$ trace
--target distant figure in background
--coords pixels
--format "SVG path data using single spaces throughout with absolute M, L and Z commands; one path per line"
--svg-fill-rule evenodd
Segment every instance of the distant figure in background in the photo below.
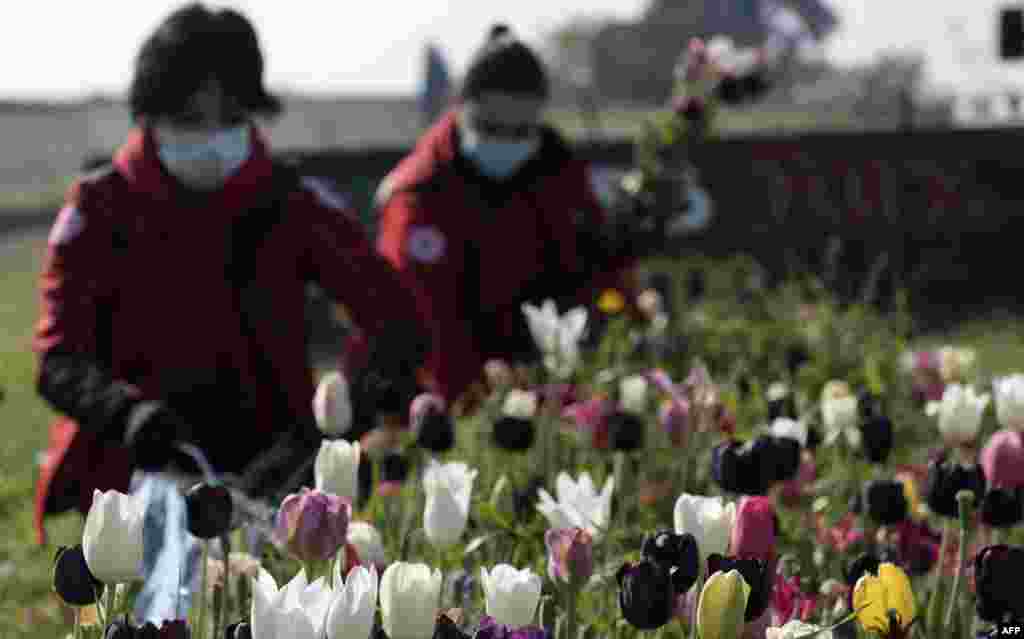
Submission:
M 274 162 L 255 117 L 278 115 L 282 106 L 262 86 L 263 60 L 255 30 L 244 16 L 231 10 L 213 11 L 194 3 L 171 14 L 140 48 L 129 98 L 136 125 L 110 166 L 76 180 L 50 234 L 41 280 L 41 315 L 34 343 L 40 357 L 38 391 L 63 417 L 53 426 L 51 450 L 43 467 L 37 495 L 37 521 L 41 537 L 43 514 L 89 508 L 95 489 L 128 491 L 132 469 L 158 471 L 173 462 L 189 467 L 176 453 L 176 441 L 196 444 L 218 472 L 240 475 L 242 487 L 254 496 L 276 496 L 311 461 L 321 441 L 312 410 L 314 378 L 306 359 L 305 286 L 314 281 L 346 308 L 371 345 L 371 364 L 350 372 L 353 400 L 378 406 L 378 392 L 390 397 L 415 384 L 414 372 L 425 353 L 425 336 L 415 322 L 415 301 L 393 268 L 378 255 L 345 201 L 318 183 Z
M 420 318 L 431 329 L 433 349 L 424 379 L 451 402 L 481 378 L 483 364 L 492 357 L 523 364 L 539 359 L 520 306 L 554 298 L 562 310 L 575 305 L 591 305 L 598 291 L 608 288 L 630 289 L 626 270 L 647 248 L 614 231 L 593 191 L 588 167 L 555 131 L 541 122 L 549 94 L 547 72 L 535 53 L 502 25 L 497 25 L 469 65 L 458 102 L 423 137 L 412 152 L 383 180 L 378 194 L 379 218 L 378 249 L 401 273 L 418 298 Z

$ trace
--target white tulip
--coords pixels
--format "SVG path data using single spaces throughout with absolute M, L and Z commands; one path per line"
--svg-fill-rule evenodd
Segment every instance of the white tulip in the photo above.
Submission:
M 331 606 L 333 594 L 325 579 L 321 578 L 310 584 L 303 569 L 284 588 L 278 589 L 276 581 L 265 569 L 261 568 L 259 576 L 253 580 L 251 615 L 251 626 L 253 639 L 318 639 L 323 636 L 327 615 Z
M 783 382 L 775 382 L 769 385 L 765 393 L 766 399 L 769 401 L 777 401 L 783 399 L 790 394 L 790 388 Z
M 315 460 L 314 469 L 315 482 L 316 488 L 324 492 L 355 500 L 358 493 L 358 471 L 361 451 L 359 442 L 352 443 L 345 441 L 323 441 Z
M 143 547 L 143 527 L 145 508 L 143 501 L 137 495 L 127 495 L 114 490 L 103 492 L 95 490 L 92 504 L 87 515 L 83 535 L 83 550 L 86 562 L 93 575 L 99 580 L 108 584 L 123 583 L 142 579 Z
M 566 528 L 579 527 L 587 530 L 595 540 L 600 539 L 609 524 L 611 516 L 611 500 L 614 487 L 614 477 L 609 477 L 600 493 L 597 492 L 595 485 L 589 473 L 583 472 L 575 482 L 566 472 L 560 472 L 556 480 L 556 488 L 557 502 L 544 488 L 538 489 L 539 501 L 537 508 L 548 520 L 552 528 Z
M 528 569 L 519 570 L 508 564 L 496 565 L 489 573 L 486 567 L 481 568 L 481 583 L 486 603 L 486 613 L 499 623 L 517 628 L 532 624 L 542 590 L 542 578 Z
M 382 577 L 380 584 L 380 600 L 383 629 L 389 639 L 426 639 L 433 636 L 442 584 L 442 572 L 436 569 L 432 571 L 426 564 L 415 564 L 396 562 L 388 567 Z
M 1005 428 L 1024 431 L 1024 374 L 1019 373 L 998 379 L 993 382 L 997 416 L 1000 424 Z
M 436 547 L 443 548 L 456 544 L 467 526 L 473 484 L 478 470 L 471 470 L 465 463 L 455 462 L 443 465 L 432 459 L 424 475 L 423 484 L 426 497 L 426 504 L 424 514 L 424 530 L 429 541 Z
M 350 399 L 348 381 L 340 371 L 333 371 L 324 375 L 321 379 L 316 390 L 313 401 L 313 409 L 317 425 L 322 432 L 333 437 L 338 437 L 348 432 L 351 427 L 353 419 L 353 412 Z
M 347 540 L 355 549 L 362 563 L 368 563 L 383 569 L 387 562 L 382 535 L 373 525 L 362 521 L 350 521 L 348 529 Z M 341 562 L 337 562 L 336 566 L 340 567 Z
M 799 639 L 813 635 L 818 639 L 832 639 L 833 635 L 831 630 L 826 630 L 816 625 L 808 624 L 798 620 L 792 620 L 781 627 L 769 628 L 766 629 L 765 639 Z
M 787 437 L 800 443 L 801 447 L 806 447 L 809 434 L 808 427 L 804 422 L 787 418 L 780 417 L 774 420 L 771 425 L 769 430 L 771 435 L 777 438 Z
M 851 447 L 858 448 L 861 442 L 861 434 L 858 427 L 859 421 L 858 399 L 855 395 L 826 396 L 822 398 L 821 409 L 823 424 L 826 431 L 825 438 L 825 443 L 830 445 L 836 442 L 840 435 L 844 436 Z
M 538 401 L 536 393 L 517 389 L 512 389 L 507 394 L 503 403 L 503 414 L 508 417 L 516 418 L 526 420 L 531 420 L 536 414 L 538 405 Z
M 326 620 L 326 629 L 327 639 L 369 639 L 373 627 L 378 594 L 378 576 L 375 567 L 358 566 L 350 570 L 344 584 L 337 582 L 333 592 Z
M 678 499 L 674 508 L 675 531 L 679 534 L 691 533 L 696 540 L 703 561 L 712 554 L 726 554 L 736 517 L 736 503 L 727 503 L 720 497 L 707 497 L 683 493 Z
M 927 416 L 938 416 L 938 428 L 945 442 L 951 446 L 966 444 L 974 441 L 980 429 L 981 418 L 990 399 L 989 393 L 977 394 L 972 387 L 956 384 L 949 384 L 945 388 L 941 402 L 930 402 L 926 407 Z
M 587 315 L 586 309 L 581 307 L 573 308 L 560 317 L 554 301 L 546 300 L 540 308 L 525 303 L 521 308 L 527 320 L 528 326 L 534 341 L 543 355 L 545 367 L 553 374 L 563 378 L 571 375 L 579 362 L 579 343 L 583 336 L 586 327 Z
M 646 378 L 640 375 L 635 375 L 626 377 L 620 381 L 620 404 L 623 410 L 630 413 L 641 414 L 645 412 L 647 405 L 647 398 L 648 384 Z

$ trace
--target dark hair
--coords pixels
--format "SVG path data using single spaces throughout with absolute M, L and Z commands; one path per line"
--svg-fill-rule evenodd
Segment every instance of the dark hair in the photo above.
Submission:
M 548 78 L 543 64 L 536 54 L 526 45 L 515 37 L 509 27 L 504 24 L 496 24 L 490 29 L 487 41 L 476 53 L 471 61 L 463 83 L 462 98 L 468 100 L 478 98 L 482 93 L 493 92 L 525 95 L 547 99 L 549 92 Z
M 182 112 L 189 99 L 211 79 L 216 80 L 227 95 L 239 102 L 239 106 L 251 114 L 276 115 L 282 111 L 281 101 L 266 92 L 262 81 L 264 62 L 255 28 L 244 16 L 233 10 L 211 11 L 200 3 L 192 3 L 172 13 L 143 44 L 136 59 L 133 79 L 130 91 L 130 104 L 133 118 L 166 116 Z

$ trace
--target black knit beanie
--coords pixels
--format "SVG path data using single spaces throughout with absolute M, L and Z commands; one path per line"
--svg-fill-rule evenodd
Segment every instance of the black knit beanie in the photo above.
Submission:
M 488 39 L 473 57 L 465 77 L 462 90 L 462 99 L 473 100 L 485 93 L 503 93 L 547 99 L 549 93 L 548 80 L 544 65 L 533 51 L 514 36 L 508 26 L 500 23 L 490 29 Z

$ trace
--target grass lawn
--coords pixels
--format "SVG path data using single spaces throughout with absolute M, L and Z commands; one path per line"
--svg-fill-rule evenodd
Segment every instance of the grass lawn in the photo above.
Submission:
M 36 454 L 45 445 L 48 425 L 53 415 L 34 394 L 33 383 L 35 363 L 28 346 L 37 310 L 35 286 L 43 245 L 44 232 L 34 231 L 12 240 L 0 239 L 0 385 L 6 390 L 6 399 L 0 406 L 0 414 L 6 436 L 0 444 L 0 495 L 0 521 L 4 522 L 4 534 L 0 536 L 0 637 L 62 638 L 70 631 L 49 588 L 50 566 L 56 544 L 73 544 L 78 542 L 80 531 L 79 516 L 73 515 L 49 523 L 52 547 L 42 549 L 35 545 L 32 517 Z M 930 344 L 952 341 L 969 343 L 978 348 L 980 358 L 993 373 L 1024 370 L 1024 332 L 1013 317 L 989 317 L 973 321 L 949 334 L 932 336 L 923 341 Z

